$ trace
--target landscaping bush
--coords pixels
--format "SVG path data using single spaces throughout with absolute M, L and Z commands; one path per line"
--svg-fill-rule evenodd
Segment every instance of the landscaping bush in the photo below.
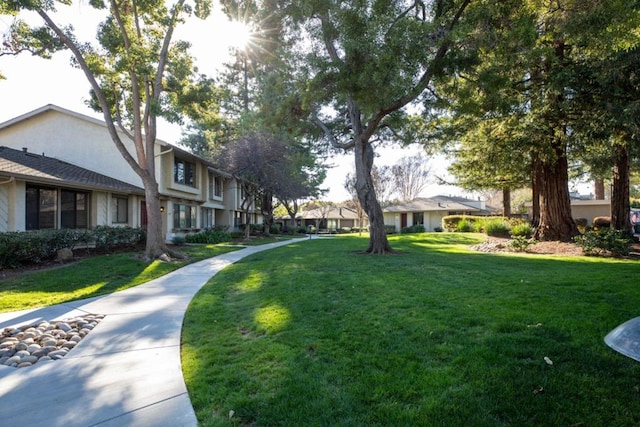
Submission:
M 179 246 L 184 245 L 186 242 L 186 237 L 182 235 L 175 235 L 172 239 L 172 243 Z
M 280 234 L 281 232 L 281 225 L 279 224 L 271 224 L 269 228 L 269 233 L 272 234 Z
M 198 233 L 194 234 L 187 235 L 185 238 L 187 243 L 212 244 L 216 244 L 231 241 L 233 237 L 227 231 L 227 227 L 213 227 L 215 228 L 210 228 Z M 243 236 L 242 231 L 239 235 Z
M 143 242 L 146 237 L 145 231 L 141 229 L 135 229 L 128 227 L 111 227 L 101 226 L 94 230 L 78 229 L 40 230 L 24 232 L 18 232 L 0 233 L 0 268 L 13 268 L 38 263 L 56 258 L 58 250 L 65 248 L 73 249 L 79 246 L 89 246 L 93 244 L 99 249 L 108 251 L 120 246 L 131 246 Z
M 121 227 L 98 226 L 91 232 L 96 249 L 107 251 L 117 248 L 128 247 L 132 247 L 141 243 L 146 239 L 146 232 L 143 228 Z
M 472 222 L 464 218 L 462 220 L 458 221 L 456 227 L 455 231 L 460 232 L 472 232 L 474 229 Z
M 525 252 L 529 246 L 535 243 L 535 241 L 522 235 L 514 236 L 509 243 L 510 247 L 517 252 Z
M 307 229 L 306 228 L 302 226 L 298 226 L 296 230 L 296 233 L 299 234 L 305 234 L 307 233 Z
M 532 237 L 535 230 L 528 222 L 519 222 L 511 227 L 510 233 L 513 238 L 520 237 L 524 237 L 525 239 L 529 239 Z
M 425 229 L 424 225 L 420 224 L 415 224 L 417 225 L 414 225 L 402 228 L 401 232 L 402 234 L 415 233 L 424 233 Z
M 610 228 L 611 222 L 611 218 L 608 216 L 600 216 L 602 217 L 597 217 L 593 218 L 592 225 L 592 226 L 594 230 L 598 230 L 606 228 Z
M 584 255 L 603 255 L 624 256 L 629 255 L 631 244 L 631 237 L 624 231 L 605 227 L 598 230 L 589 231 L 579 236 L 574 237 L 574 242 L 583 249 Z
M 483 216 L 461 215 L 450 215 L 442 218 L 442 228 L 446 231 L 450 232 L 461 231 L 458 227 L 459 222 L 463 222 L 467 224 L 461 227 L 465 232 L 469 232 L 473 231 L 478 232 L 484 232 L 484 227 L 487 221 L 498 218 L 504 219 L 504 217 L 489 217 Z
M 385 225 L 385 230 L 386 234 L 392 234 L 396 233 L 396 229 L 394 225 Z
M 437 226 L 435 227 L 434 228 L 434 232 L 442 232 L 444 231 L 442 227 L 438 226 Z
M 511 228 L 510 224 L 504 219 L 493 218 L 487 221 L 484 226 L 485 233 L 489 236 L 496 237 L 509 237 Z

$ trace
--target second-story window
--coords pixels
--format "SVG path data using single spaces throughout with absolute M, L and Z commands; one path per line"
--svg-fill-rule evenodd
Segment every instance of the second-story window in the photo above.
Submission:
M 215 197 L 222 197 L 223 193 L 223 181 L 222 177 L 217 176 L 215 177 L 214 186 L 214 193 Z
M 174 164 L 174 182 L 181 184 L 190 186 L 195 187 L 195 164 L 182 159 L 176 158 Z

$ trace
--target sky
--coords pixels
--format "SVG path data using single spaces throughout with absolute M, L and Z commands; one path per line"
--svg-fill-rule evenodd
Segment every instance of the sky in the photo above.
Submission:
M 89 98 L 89 85 L 83 73 L 70 65 L 71 52 L 63 51 L 56 54 L 49 60 L 31 56 L 25 53 L 17 56 L 0 56 L 0 73 L 4 74 L 7 80 L 0 80 L 0 123 L 48 104 L 54 104 L 73 111 L 101 119 L 101 115 L 88 108 L 85 103 Z M 194 19 L 177 29 L 174 40 L 185 39 L 192 43 L 191 53 L 196 59 L 200 73 L 215 76 L 223 63 L 231 57 L 229 53 L 237 28 L 218 9 L 205 21 Z M 84 1 L 74 1 L 72 6 L 60 6 L 54 18 L 59 25 L 73 24 L 79 40 L 92 41 L 101 16 Z M 354 170 L 352 155 L 346 154 L 327 159 L 327 163 L 334 166 L 328 172 L 323 187 L 328 190 L 322 199 L 338 202 L 350 198 L 343 185 L 346 174 Z M 377 147 L 375 164 L 379 166 L 395 164 L 401 157 L 422 152 L 419 146 L 413 146 L 405 149 L 397 147 Z M 181 135 L 181 127 L 161 121 L 158 127 L 158 138 L 177 145 Z M 451 186 L 442 186 L 432 183 L 422 192 L 421 196 L 448 195 L 465 195 L 459 188 Z M 448 163 L 442 156 L 429 160 L 433 176 L 447 177 L 446 167 Z M 12 17 L 0 15 L 0 35 L 12 23 Z M 26 15 L 22 18 L 39 24 L 40 18 L 34 15 Z

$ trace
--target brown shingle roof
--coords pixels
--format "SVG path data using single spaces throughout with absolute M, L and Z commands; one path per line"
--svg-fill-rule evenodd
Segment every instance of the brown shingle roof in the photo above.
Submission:
M 127 193 L 144 194 L 144 190 L 139 187 L 54 158 L 0 146 L 0 174 L 37 182 L 59 185 L 65 185 L 89 189 L 95 189 Z

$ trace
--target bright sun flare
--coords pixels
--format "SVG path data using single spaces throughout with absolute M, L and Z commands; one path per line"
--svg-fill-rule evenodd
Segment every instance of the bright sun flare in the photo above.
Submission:
M 227 42 L 229 46 L 238 49 L 243 49 L 247 46 L 250 41 L 251 37 L 251 31 L 247 25 L 239 21 L 231 21 L 227 23 L 225 32 L 228 38 Z

